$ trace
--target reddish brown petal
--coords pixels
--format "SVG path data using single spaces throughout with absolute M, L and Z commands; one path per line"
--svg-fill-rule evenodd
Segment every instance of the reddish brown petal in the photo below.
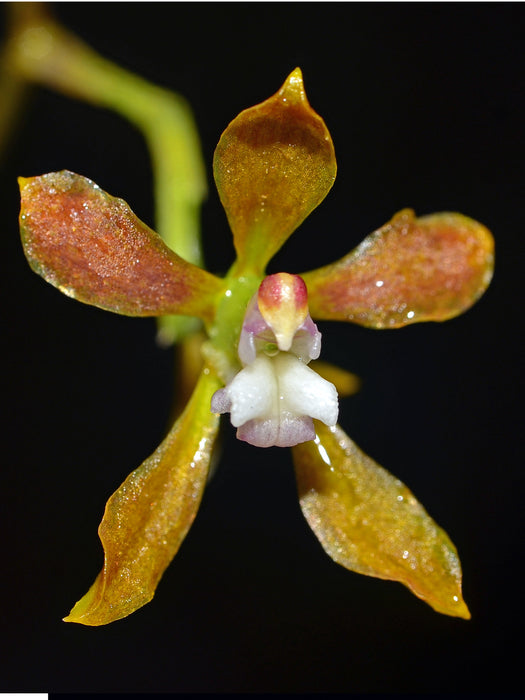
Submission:
M 350 321 L 373 328 L 394 328 L 421 321 L 443 321 L 464 312 L 483 294 L 493 276 L 494 244 L 491 233 L 481 224 L 458 213 L 442 213 L 416 218 L 412 210 L 406 209 L 396 214 L 390 222 L 369 236 L 353 251 L 336 263 L 301 275 L 308 286 L 310 312 L 313 318 Z
M 206 319 L 210 316 L 216 296 L 223 288 L 222 281 L 205 271 L 185 261 L 168 248 L 157 234 L 139 220 L 123 200 L 110 196 L 89 179 L 68 171 L 62 171 L 31 178 L 19 178 L 22 201 L 20 219 L 21 234 L 25 253 L 33 270 L 64 293 L 86 303 L 125 315 L 148 316 L 171 314 L 195 315 Z
M 215 376 L 204 371 L 189 404 L 164 441 L 140 467 L 131 473 L 109 500 L 99 531 L 105 554 L 104 566 L 94 583 L 82 599 L 77 602 L 65 621 L 97 626 L 109 623 L 130 614 L 151 600 L 161 576 L 178 550 L 196 515 L 205 485 L 213 446 L 218 427 L 218 417 L 210 411 L 211 395 L 221 386 Z
M 220 197 L 234 235 L 234 242 L 239 260 L 239 271 L 247 270 L 262 274 L 268 262 L 295 229 L 324 198 L 334 182 L 336 171 L 335 155 L 330 135 L 322 119 L 310 108 L 304 88 L 301 71 L 297 68 L 289 76 L 280 90 L 266 101 L 242 112 L 231 122 L 222 135 L 216 150 L 214 160 L 214 175 Z
M 462 598 L 460 562 L 455 548 L 445 532 L 433 521 L 407 487 L 362 452 L 339 427 L 331 429 L 316 421 L 316 440 L 301 444 L 293 448 L 293 453 L 301 507 L 306 519 L 325 550 L 334 561 L 351 570 L 362 574 L 401 582 L 438 612 L 468 619 L 470 614 Z

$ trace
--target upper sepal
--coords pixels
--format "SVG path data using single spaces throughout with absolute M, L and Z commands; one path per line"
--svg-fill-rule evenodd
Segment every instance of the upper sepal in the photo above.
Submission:
M 20 227 L 24 251 L 33 270 L 64 293 L 86 303 L 125 315 L 148 316 L 175 314 L 198 316 L 207 320 L 211 315 L 216 296 L 222 291 L 223 282 L 204 270 L 185 261 L 166 246 L 162 239 L 136 216 L 125 202 L 106 193 L 89 179 L 68 171 L 62 171 L 31 178 L 19 178 L 21 197 Z
M 339 427 L 330 428 L 316 422 L 316 439 L 292 448 L 301 507 L 307 521 L 327 553 L 334 561 L 355 572 L 401 582 L 438 612 L 467 619 L 471 617 L 461 593 L 461 568 L 456 549 L 445 532 L 435 523 L 405 485 L 363 453 Z
M 242 112 L 231 122 L 222 135 L 214 154 L 214 174 L 217 187 L 233 233 L 239 269 L 263 273 L 267 263 L 310 212 L 324 199 L 335 179 L 336 165 L 333 143 L 324 121 L 310 108 L 304 88 L 301 71 L 298 67 L 290 75 L 277 93 L 262 103 Z
M 394 216 L 391 221 L 367 237 L 357 248 L 335 263 L 301 275 L 308 287 L 310 312 L 313 318 L 351 321 L 371 328 L 395 328 L 422 321 L 443 321 L 464 312 L 483 294 L 491 280 L 494 260 L 494 242 L 490 231 L 480 223 L 458 213 L 439 213 L 417 218 L 412 210 L 406 208 Z

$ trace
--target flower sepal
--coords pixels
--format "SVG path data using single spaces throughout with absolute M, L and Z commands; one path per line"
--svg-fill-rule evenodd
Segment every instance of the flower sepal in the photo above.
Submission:
M 336 172 L 335 152 L 330 134 L 323 120 L 310 106 L 305 92 L 301 70 L 297 67 L 288 77 L 278 92 L 263 102 L 241 112 L 228 126 L 221 136 L 214 155 L 214 175 L 217 188 L 233 234 L 237 258 L 235 268 L 238 275 L 250 273 L 263 274 L 267 264 L 292 233 L 324 198 L 334 183 Z
M 144 605 L 152 599 L 161 576 L 178 550 L 192 523 L 198 510 L 207 479 L 212 452 L 218 429 L 218 418 L 209 410 L 210 398 L 220 383 L 214 373 L 205 368 L 202 372 L 194 392 L 183 413 L 155 452 L 130 474 L 108 501 L 99 529 L 99 534 L 104 550 L 104 566 L 91 588 L 75 605 L 64 621 L 99 626 L 127 616 Z
M 294 446 L 293 455 L 300 503 L 304 516 L 326 552 L 335 562 L 357 573 L 401 582 L 439 613 L 469 619 L 470 613 L 462 597 L 461 586 L 462 575 L 460 561 L 455 547 L 444 530 L 437 525 L 405 485 L 360 450 L 340 427 L 327 427 L 321 423 L 315 423 L 316 440 Z

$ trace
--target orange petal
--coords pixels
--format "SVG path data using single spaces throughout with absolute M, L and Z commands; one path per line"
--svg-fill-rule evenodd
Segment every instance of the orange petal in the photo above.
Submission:
M 481 224 L 458 213 L 442 213 L 416 218 L 412 210 L 406 208 L 394 216 L 390 222 L 369 236 L 353 251 L 336 263 L 301 275 L 308 287 L 310 312 L 314 319 L 343 320 L 374 328 L 395 328 L 422 321 L 443 321 L 464 312 L 484 293 L 492 277 L 494 256 L 494 243 L 491 233 Z
M 268 262 L 297 227 L 324 198 L 333 184 L 337 172 L 334 150 L 330 135 L 323 121 L 311 108 L 307 100 L 300 69 L 296 68 L 289 76 L 280 90 L 266 101 L 242 112 L 231 122 L 222 135 L 214 155 L 214 174 L 219 194 L 230 224 L 239 261 L 238 271 L 249 271 L 262 274 Z
M 211 453 L 218 427 L 218 417 L 210 411 L 211 395 L 221 386 L 215 376 L 205 371 L 201 376 L 193 395 L 186 409 L 159 448 L 132 473 L 109 499 L 99 531 L 105 554 L 104 568 L 85 596 L 78 601 L 65 621 L 91 625 L 102 625 L 127 616 L 151 600 L 161 576 L 178 550 L 196 515 L 206 482 Z
M 380 578 L 399 581 L 439 612 L 468 619 L 470 614 L 462 598 L 460 562 L 455 548 L 445 532 L 434 522 L 406 487 L 361 451 L 339 427 L 330 429 L 316 421 L 316 440 L 293 447 L 293 453 L 301 507 L 306 519 L 325 550 L 334 561 L 355 572 Z
M 215 298 L 223 289 L 222 281 L 205 271 L 185 261 L 168 248 L 157 234 L 139 220 L 123 200 L 110 196 L 89 179 L 68 171 L 62 171 L 31 178 L 19 178 L 22 201 L 20 219 L 21 234 L 25 253 L 33 270 L 64 293 L 86 303 L 125 315 L 144 316 L 171 314 L 193 315 L 208 319 L 211 315 Z

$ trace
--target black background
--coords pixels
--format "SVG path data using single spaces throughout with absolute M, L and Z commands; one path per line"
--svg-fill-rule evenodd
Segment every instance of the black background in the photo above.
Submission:
M 96 531 L 107 498 L 131 470 L 156 447 L 166 430 L 173 388 L 173 354 L 154 345 L 154 320 L 124 318 L 81 305 L 59 294 L 29 270 L 19 243 L 17 178 L 67 168 L 91 178 L 106 190 L 127 200 L 141 218 L 153 225 L 149 158 L 140 134 L 118 116 L 37 88 L 0 164 L 3 328 L 2 575 L 0 691 L 166 691 L 369 692 L 510 691 L 521 677 L 523 489 L 521 395 L 517 333 L 523 314 L 523 8 L 521 4 L 174 3 L 57 3 L 54 14 L 105 56 L 189 98 L 200 131 L 211 189 L 202 216 L 207 265 L 222 273 L 234 259 L 231 238 L 211 177 L 212 153 L 222 130 L 239 111 L 272 95 L 295 65 L 302 68 L 311 105 L 325 118 L 335 144 L 339 170 L 334 189 L 271 263 L 270 271 L 301 272 L 340 257 L 398 210 L 409 205 L 419 214 L 454 209 L 481 221 L 494 232 L 497 250 L 496 274 L 487 294 L 467 314 L 443 324 L 423 324 L 396 331 L 374 331 L 336 324 L 322 324 L 324 359 L 339 363 L 363 377 L 362 392 L 342 402 L 340 422 L 359 446 L 407 484 L 456 543 L 463 563 L 465 597 L 474 618 L 468 622 L 439 615 L 398 584 L 358 576 L 330 562 L 310 531 L 299 510 L 290 456 L 284 449 L 259 450 L 237 442 L 226 427 L 222 462 L 208 489 L 194 526 L 162 580 L 153 602 L 127 619 L 97 629 L 60 622 L 101 568 L 102 554 Z

